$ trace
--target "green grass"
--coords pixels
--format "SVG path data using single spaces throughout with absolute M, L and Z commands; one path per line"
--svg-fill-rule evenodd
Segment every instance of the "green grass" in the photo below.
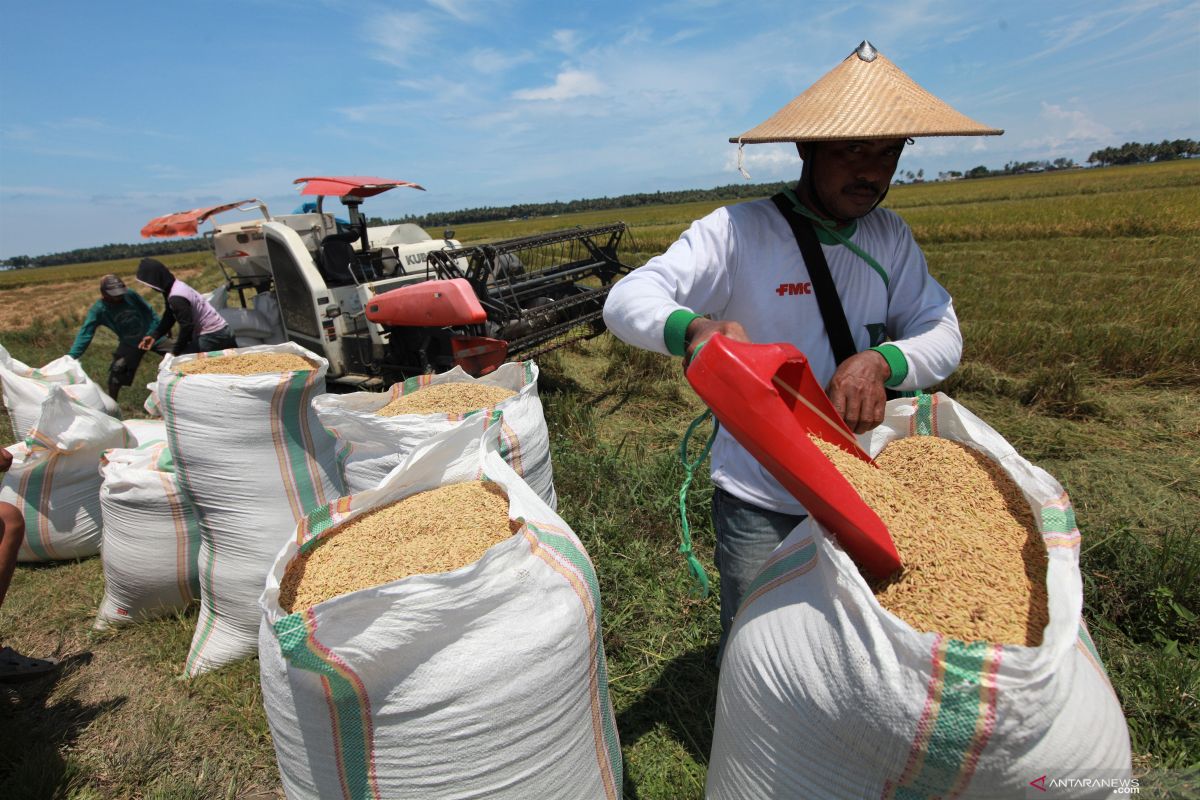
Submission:
M 1070 493 L 1083 537 L 1084 614 L 1129 722 L 1142 796 L 1153 796 L 1151 774 L 1200 767 L 1200 414 L 1199 329 L 1189 304 L 1200 288 L 1200 237 L 1193 209 L 1200 207 L 1200 163 L 1171 164 L 896 187 L 887 202 L 911 220 L 935 274 L 953 293 L 965 338 L 964 366 L 941 387 L 1005 436 L 1022 454 L 1057 478 Z M 683 380 L 678 361 L 631 348 L 607 336 L 539 360 L 560 512 L 584 541 L 601 578 L 605 649 L 625 764 L 625 795 L 646 800 L 701 797 L 713 726 L 716 676 L 712 661 L 719 629 L 716 597 L 696 598 L 679 553 L 678 489 L 685 474 L 676 454 L 683 431 L 702 406 Z M 60 679 L 7 690 L 0 728 L 0 746 L 0 784 L 15 797 L 134 798 L 275 796 L 279 783 L 253 660 L 189 681 L 178 680 L 196 612 L 103 635 L 89 630 L 103 587 L 99 559 L 20 569 L 0 617 L 0 638 L 28 652 L 70 654 L 73 663 Z M 698 204 L 460 228 L 463 242 L 620 218 L 630 224 L 640 252 L 664 248 L 704 208 Z M 0 337 L 19 359 L 36 364 L 62 354 L 74 333 L 74 322 L 49 320 Z M 714 579 L 706 473 L 689 493 L 688 516 L 698 555 Z M 149 357 L 137 384 L 122 395 L 122 408 L 136 416 L 158 359 Z M 90 374 L 102 380 L 111 343 L 100 335 L 83 361 Z M 212 289 L 220 275 L 211 264 L 194 285 Z

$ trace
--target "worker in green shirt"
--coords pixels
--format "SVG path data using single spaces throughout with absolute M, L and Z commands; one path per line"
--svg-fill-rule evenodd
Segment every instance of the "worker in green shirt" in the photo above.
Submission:
M 121 387 L 131 384 L 145 352 L 138 347 L 146 331 L 155 329 L 160 321 L 159 315 L 138 293 L 129 291 L 118 275 L 110 274 L 103 277 L 100 284 L 101 299 L 91 306 L 68 354 L 75 359 L 80 359 L 90 344 L 99 325 L 112 329 L 119 339 L 109 371 L 107 392 L 115 401 Z M 151 348 L 161 355 L 171 352 L 172 342 L 163 336 Z

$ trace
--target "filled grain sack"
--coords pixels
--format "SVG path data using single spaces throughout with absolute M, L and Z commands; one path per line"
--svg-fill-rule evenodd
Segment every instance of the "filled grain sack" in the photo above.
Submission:
M 263 344 L 273 331 L 272 322 L 264 317 L 256 308 L 247 308 L 238 306 L 228 307 L 228 290 L 222 286 L 207 295 L 208 301 L 229 326 L 240 348 Z
M 160 442 L 165 443 L 167 438 L 165 421 L 160 418 L 155 419 L 130 419 L 124 420 L 124 424 L 132 439 L 132 446 L 139 447 Z
M 477 415 L 414 446 L 407 459 L 377 488 L 342 499 L 309 515 L 277 556 L 261 599 L 263 618 L 259 648 L 262 693 L 284 787 L 289 798 L 424 798 L 618 798 L 622 787 L 622 759 L 608 688 L 597 577 L 585 549 L 565 522 L 499 456 L 499 430 Z M 432 495 L 445 490 L 477 491 L 480 480 L 506 498 L 499 509 L 506 526 L 486 552 L 462 554 L 455 533 L 477 510 Z M 354 534 L 351 525 L 369 523 L 398 508 L 399 515 L 379 533 L 397 535 L 397 525 L 415 526 L 392 561 L 402 578 L 370 586 L 380 578 L 362 576 L 375 561 L 355 549 L 337 554 L 332 548 L 369 548 L 378 536 Z M 316 575 L 322 553 L 363 564 L 362 570 L 340 570 L 333 559 Z M 352 578 L 364 585 L 324 585 L 328 578 Z M 399 509 L 402 503 L 425 503 L 425 511 Z M 295 582 L 297 570 L 310 587 Z
M 121 422 L 101 411 L 83 406 L 72 399 L 62 386 L 51 386 L 38 418 L 24 441 L 7 447 L 15 459 L 0 484 L 0 502 L 8 502 L 22 511 L 27 531 L 17 556 L 20 562 L 38 562 L 75 559 L 96 555 L 101 545 L 102 516 L 99 498 L 101 479 L 98 467 L 104 450 L 128 446 L 132 439 Z
M 557 505 L 546 420 L 537 390 L 538 368 L 534 362 L 506 363 L 491 373 L 476 380 L 458 366 L 442 374 L 418 376 L 392 386 L 387 393 L 326 394 L 316 398 L 313 404 L 323 423 L 338 439 L 338 459 L 348 491 L 352 493 L 376 486 L 421 441 L 457 425 L 474 413 L 501 413 L 501 457 L 554 509 Z
M 334 438 L 322 428 L 311 406 L 311 398 L 323 392 L 327 361 L 295 344 L 286 344 L 164 358 L 158 374 L 157 397 L 164 418 L 180 491 L 195 510 L 201 529 L 199 564 L 201 605 L 195 634 L 184 671 L 189 677 L 255 653 L 259 613 L 257 602 L 275 554 L 305 514 L 343 494 L 334 459 Z
M 87 375 L 79 361 L 69 356 L 62 356 L 38 368 L 31 367 L 11 356 L 4 346 L 0 344 L 0 377 L 5 405 L 11 418 L 15 438 L 19 441 L 25 438 L 29 431 L 39 419 L 41 406 L 54 386 L 62 387 L 68 396 L 83 405 L 116 417 L 120 416 L 119 405 Z
M 99 497 L 103 516 L 103 545 L 101 551 L 105 588 L 94 628 L 99 629 L 155 618 L 186 609 L 200 597 L 197 561 L 201 538 L 196 516 L 178 490 L 173 460 L 165 440 L 149 440 L 139 447 L 106 450 L 99 467 L 102 480 Z
M 1000 435 L 959 404 L 940 394 L 890 401 L 884 423 L 871 434 L 868 452 L 877 457 L 888 443 L 916 436 L 936 436 L 959 442 L 988 457 L 1019 488 L 1014 495 L 1036 523 L 1027 557 L 1039 565 L 1046 615 L 1039 616 L 1036 585 L 1012 614 L 1030 629 L 984 628 L 1011 642 L 958 638 L 930 627 L 1007 622 L 996 610 L 1027 576 L 991 575 L 993 593 L 957 623 L 952 613 L 988 552 L 957 546 L 950 530 L 927 544 L 935 559 L 897 545 L 907 567 L 926 562 L 933 569 L 937 592 L 907 603 L 887 595 L 890 584 L 878 584 L 879 600 L 854 564 L 822 525 L 806 520 L 773 553 L 740 606 L 721 664 L 716 721 L 707 782 L 708 798 L 900 798 L 933 797 L 1005 798 L 1026 796 L 1031 781 L 1043 775 L 1081 783 L 1073 797 L 1107 797 L 1131 772 L 1130 741 L 1123 713 L 1083 622 L 1078 530 L 1065 491 L 1050 475 L 1026 461 Z M 937 490 L 960 491 L 953 475 Z M 908 586 L 920 594 L 919 575 Z M 945 575 L 935 571 L 938 564 L 951 565 Z

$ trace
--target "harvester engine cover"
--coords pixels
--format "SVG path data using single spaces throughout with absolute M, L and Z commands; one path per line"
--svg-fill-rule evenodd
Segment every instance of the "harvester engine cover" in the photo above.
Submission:
M 487 315 L 469 282 L 461 278 L 445 280 L 432 280 L 388 291 L 374 297 L 366 307 L 367 320 L 386 326 L 439 327 L 479 324 L 486 321 Z

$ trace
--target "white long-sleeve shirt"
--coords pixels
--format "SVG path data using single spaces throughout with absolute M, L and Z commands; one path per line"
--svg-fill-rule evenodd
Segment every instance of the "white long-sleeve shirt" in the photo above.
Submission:
M 826 387 L 837 367 L 807 269 L 789 225 L 769 199 L 723 207 L 693 223 L 668 250 L 620 280 L 609 293 L 603 314 L 610 332 L 631 345 L 668 354 L 663 330 L 668 316 L 681 309 L 741 324 L 754 343 L 788 342 L 804 353 L 816 378 Z M 873 257 L 887 274 L 887 281 L 857 254 L 842 244 L 821 244 L 858 351 L 886 342 L 896 346 L 907 363 L 907 375 L 892 388 L 907 390 L 927 387 L 947 377 L 957 367 L 961 353 L 961 336 L 949 293 L 929 274 L 926 262 L 907 225 L 893 212 L 878 208 L 858 220 L 850 241 Z M 712 482 L 746 502 L 790 514 L 805 514 L 803 507 L 722 427 L 712 449 Z

